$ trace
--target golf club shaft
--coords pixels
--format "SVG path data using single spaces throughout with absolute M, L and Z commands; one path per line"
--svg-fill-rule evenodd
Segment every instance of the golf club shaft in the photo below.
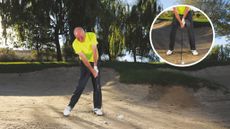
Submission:
M 183 64 L 183 28 L 181 28 L 181 64 Z

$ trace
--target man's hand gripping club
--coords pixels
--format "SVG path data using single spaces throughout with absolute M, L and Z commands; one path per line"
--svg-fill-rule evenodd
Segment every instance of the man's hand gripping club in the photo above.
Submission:
M 98 75 L 98 71 L 99 73 L 98 68 L 96 71 L 95 68 L 93 68 L 87 59 L 85 55 L 81 52 L 79 53 L 78 54 L 82 60 L 83 64 L 88 68 L 93 75 L 95 79 Z

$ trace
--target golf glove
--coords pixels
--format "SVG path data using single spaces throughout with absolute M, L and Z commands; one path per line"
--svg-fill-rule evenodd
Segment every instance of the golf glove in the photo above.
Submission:
M 97 66 L 94 66 L 94 70 L 98 73 L 99 71 Z
M 183 17 L 182 21 L 183 27 L 185 24 L 185 19 Z

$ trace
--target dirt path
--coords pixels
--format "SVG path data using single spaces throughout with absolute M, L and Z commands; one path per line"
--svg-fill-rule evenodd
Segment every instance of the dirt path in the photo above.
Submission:
M 230 118 L 229 109 L 230 105 L 229 100 L 223 100 L 220 102 L 214 101 L 221 98 L 227 98 L 227 96 L 217 91 L 210 91 L 206 89 L 202 89 L 195 93 L 190 89 L 186 89 L 179 86 L 166 87 L 142 85 L 131 85 L 123 84 L 118 81 L 119 75 L 111 69 L 103 69 L 102 72 L 103 107 L 105 115 L 101 117 L 97 117 L 91 112 L 92 108 L 92 89 L 91 83 L 88 84 L 86 89 L 79 102 L 73 111 L 70 117 L 63 117 L 62 112 L 69 100 L 70 96 L 79 76 L 79 67 L 73 67 L 71 68 L 56 68 L 29 73 L 17 74 L 0 74 L 0 101 L 0 129 L 25 129 L 29 128 L 38 129 L 91 129 L 97 128 L 104 129 L 115 129 L 119 128 L 124 129 L 206 129 L 226 129 L 230 128 Z

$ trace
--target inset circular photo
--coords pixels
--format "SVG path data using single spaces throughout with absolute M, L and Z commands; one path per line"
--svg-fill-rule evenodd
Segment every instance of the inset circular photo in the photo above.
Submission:
M 151 45 L 156 54 L 160 57 L 161 60 L 171 65 L 181 67 L 185 67 L 194 65 L 198 63 L 204 59 L 208 55 L 212 48 L 215 37 L 214 28 L 212 23 L 208 16 L 201 10 L 193 6 L 189 5 L 176 5 L 178 6 L 173 6 L 166 9 L 161 12 L 154 20 L 150 29 L 150 39 Z

